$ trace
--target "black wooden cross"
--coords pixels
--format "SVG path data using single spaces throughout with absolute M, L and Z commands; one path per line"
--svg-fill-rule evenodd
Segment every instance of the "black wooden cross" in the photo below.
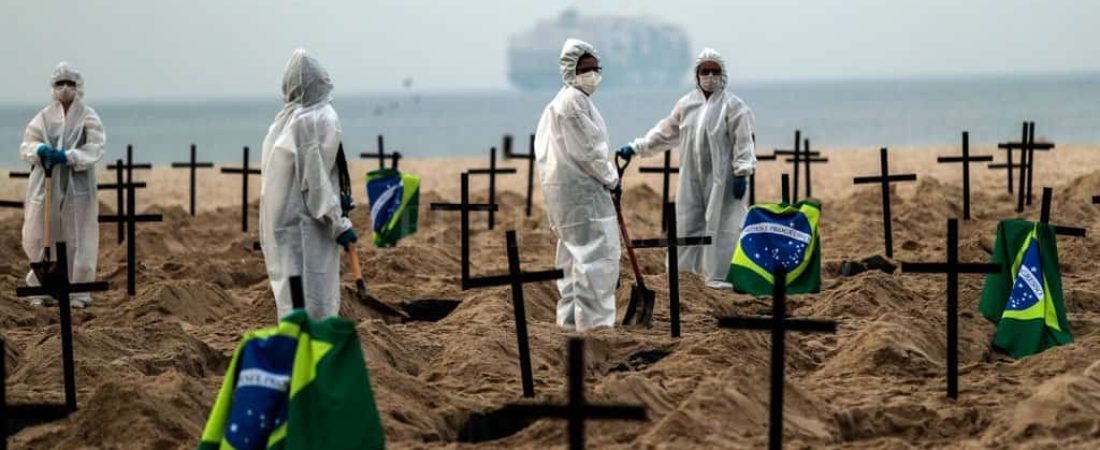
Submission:
M 531 367 L 522 288 L 522 284 L 558 279 L 564 276 L 563 271 L 557 270 L 534 272 L 522 272 L 520 268 L 514 231 L 508 231 L 506 235 L 509 263 L 509 275 L 471 277 L 469 233 L 469 212 L 474 211 L 491 211 L 497 209 L 496 204 L 469 204 L 469 174 L 461 173 L 461 192 L 460 203 L 432 203 L 429 209 L 440 211 L 460 211 L 460 237 L 461 290 L 467 290 L 488 287 L 510 285 L 512 289 L 513 303 L 519 350 L 522 386 L 525 397 L 534 397 L 533 377 Z
M 1040 217 L 1040 222 L 1050 224 L 1052 197 L 1052 187 L 1044 187 L 1042 194 L 1041 212 Z M 1053 232 L 1058 235 L 1078 237 L 1086 237 L 1087 231 L 1085 228 L 1071 227 L 1065 226 L 1053 225 Z
M 1007 170 L 1007 188 L 1009 193 L 1013 193 L 1014 184 L 1013 177 L 1013 169 L 1020 168 L 1021 170 L 1025 167 L 1023 157 L 1021 157 L 1021 163 L 1013 163 L 1013 150 L 1020 149 L 1022 154 L 1028 142 L 1028 122 L 1024 121 L 1022 127 L 1021 141 L 1017 142 L 1006 142 L 998 143 L 997 148 L 1002 150 L 1006 150 L 1006 163 L 990 164 L 987 166 L 992 169 L 1001 169 L 1003 168 Z
M 489 185 L 488 192 L 489 196 L 488 203 L 495 205 L 496 193 L 496 174 L 514 174 L 518 171 L 514 168 L 498 168 L 496 164 L 496 147 L 491 147 L 490 152 L 490 164 L 489 168 L 474 168 L 467 171 L 470 175 L 488 175 L 489 181 Z M 488 210 L 488 229 L 492 230 L 495 226 L 495 209 Z
M 800 130 L 795 130 L 795 144 L 794 149 L 775 149 L 772 154 L 779 156 L 793 156 L 797 158 L 799 154 L 803 154 L 809 157 L 815 157 L 820 156 L 820 151 L 814 151 L 804 150 L 801 148 L 802 140 Z M 800 176 L 800 168 L 798 162 L 788 158 L 786 162 L 793 163 L 793 194 L 792 201 L 798 202 L 798 191 Z
M 667 262 L 666 266 L 668 279 L 669 289 L 671 336 L 675 338 L 680 337 L 679 273 L 678 264 L 678 247 L 686 246 L 711 245 L 711 236 L 685 237 L 677 237 L 677 230 L 675 212 L 675 202 L 671 202 L 665 213 L 665 221 L 668 225 L 666 237 L 662 239 L 644 239 L 632 240 L 632 247 L 637 248 L 665 248 L 667 252 Z
M 503 143 L 504 153 L 505 159 L 522 159 L 528 161 L 526 196 L 526 206 L 525 213 L 526 217 L 530 217 L 532 213 L 534 170 L 535 164 L 535 152 L 534 147 L 535 135 L 530 133 L 529 140 L 529 152 L 525 154 L 514 153 L 512 148 L 513 140 L 513 136 L 505 134 Z
M 249 169 L 249 146 L 243 146 L 243 159 L 242 166 L 238 168 L 228 167 L 221 168 L 220 172 L 224 174 L 240 174 L 242 179 L 242 231 L 247 233 L 248 229 L 249 203 L 249 197 L 248 193 L 249 183 L 248 175 L 261 175 L 261 169 Z
M 918 178 L 916 174 L 890 174 L 888 166 L 888 149 L 884 147 L 880 149 L 880 176 L 874 176 L 854 177 L 853 184 L 880 184 L 882 193 L 883 224 L 886 256 L 889 258 L 893 258 L 892 222 L 890 204 L 890 183 L 899 182 L 914 181 Z
M 116 163 L 107 166 L 107 170 L 114 170 L 116 174 L 116 182 L 113 184 L 98 184 L 96 188 L 107 190 L 116 190 L 116 214 L 121 215 L 125 214 L 125 197 L 124 193 L 128 184 L 135 184 L 137 188 L 146 188 L 145 182 L 134 183 L 133 170 L 151 170 L 153 166 L 149 163 L 135 163 L 133 156 L 133 145 L 127 145 L 125 162 L 121 159 L 117 160 Z M 125 238 L 124 223 L 118 222 L 117 233 L 118 243 L 121 244 Z M 125 172 L 125 179 L 122 177 Z
M 749 180 L 749 206 L 756 204 L 756 186 L 755 177 L 757 170 L 755 169 Z M 774 153 L 770 155 L 756 155 L 756 161 L 775 161 L 779 157 Z M 755 146 L 755 134 L 753 134 L 753 141 Z
M 190 158 L 189 162 L 175 162 L 171 163 L 171 168 L 188 168 L 190 171 L 190 214 L 194 217 L 196 214 L 196 169 L 201 168 L 214 168 L 213 162 L 197 162 L 197 153 L 196 146 L 193 142 L 190 147 Z
M 781 203 L 787 204 L 791 204 L 790 193 L 790 185 L 789 174 L 783 173 L 781 176 Z
M 1033 199 L 1033 183 L 1035 163 L 1035 151 L 1050 151 L 1056 146 L 1051 142 L 1035 142 L 1035 122 L 1028 122 L 1028 128 L 1029 137 L 1028 140 L 1027 152 L 1026 205 L 1031 206 Z
M 784 381 L 785 383 L 785 337 L 787 331 L 815 332 L 836 333 L 836 321 L 815 319 L 790 319 L 786 313 L 786 269 L 782 266 L 775 267 L 772 303 L 772 315 L 768 317 L 722 317 L 718 319 L 718 327 L 752 330 L 770 330 L 772 335 L 771 362 L 769 433 L 769 449 L 782 449 Z
M 70 283 L 68 276 L 66 242 L 56 242 L 57 261 L 53 263 L 56 270 L 50 270 L 50 277 L 38 280 L 41 286 L 27 286 L 15 288 L 17 297 L 43 296 L 47 295 L 57 300 L 59 305 L 65 401 L 65 405 L 27 405 L 25 412 L 18 407 L 3 407 L 5 414 L 15 411 L 14 418 L 24 421 L 25 426 L 63 418 L 77 409 L 77 395 L 73 349 L 72 326 L 70 303 L 70 294 L 107 291 L 109 287 L 107 282 Z M 7 428 L 0 428 L 0 432 L 5 432 Z M 0 369 L 0 377 L 5 373 Z M 0 351 L 0 360 L 4 354 Z
M 385 161 L 387 157 L 391 159 L 391 168 L 397 170 L 399 165 L 399 161 L 402 156 L 400 152 L 395 152 L 388 154 L 385 153 L 384 148 L 384 137 L 380 133 L 377 137 L 377 153 L 365 153 L 367 152 L 360 153 L 360 158 L 371 159 L 377 159 L 379 162 L 379 169 L 385 169 Z
M 114 215 L 99 215 L 98 220 L 102 223 L 109 223 L 113 222 L 124 223 L 126 227 L 127 257 L 127 293 L 132 300 L 136 293 L 136 224 L 140 222 L 162 222 L 162 214 L 136 214 L 136 185 L 128 182 L 125 187 L 126 191 L 126 203 L 125 212 Z
M 125 172 L 128 176 L 124 177 L 124 168 L 130 167 L 119 158 L 113 166 L 116 174 L 116 183 L 103 183 L 97 184 L 97 189 L 110 190 L 115 190 L 117 195 L 116 214 L 120 216 L 126 214 L 126 197 L 125 193 L 131 184 L 135 189 L 142 188 L 146 188 L 146 182 L 132 182 L 132 173 L 127 169 Z M 119 245 L 125 240 L 125 222 L 119 221 L 116 235 Z
M 970 162 L 986 162 L 994 160 L 992 155 L 978 155 L 974 156 L 970 155 L 969 146 L 969 136 L 967 131 L 962 131 L 962 156 L 941 156 L 937 158 L 937 163 L 962 163 L 963 202 L 964 220 L 970 220 L 971 216 L 970 209 Z
M 134 163 L 133 158 L 133 146 L 128 143 L 126 151 L 127 155 L 125 163 L 123 166 L 127 171 L 128 175 L 132 174 L 132 170 L 148 170 L 152 169 L 152 163 Z M 107 170 L 115 170 L 121 164 L 115 163 L 117 164 L 108 165 Z M 132 179 L 126 181 L 132 181 Z
M 671 150 L 664 151 L 664 162 L 663 166 L 651 166 L 638 168 L 640 173 L 657 173 L 662 174 L 662 215 L 661 232 L 667 231 L 668 227 L 667 220 L 669 216 L 668 211 L 672 208 L 670 205 L 670 178 L 671 174 L 679 174 L 679 167 L 675 167 L 671 166 Z
M 461 173 L 461 180 L 460 203 L 430 203 L 430 211 L 460 211 L 460 254 L 461 276 L 461 289 L 465 291 L 473 288 L 470 284 L 471 277 L 470 272 L 470 227 L 469 212 L 483 212 L 495 210 L 499 207 L 494 204 L 471 204 L 469 200 L 469 177 L 467 173 Z
M 958 220 L 950 217 L 947 221 L 946 263 L 916 263 L 902 262 L 901 267 L 903 273 L 947 273 L 947 303 L 946 307 L 947 321 L 947 396 L 953 399 L 958 399 L 958 278 L 960 274 L 982 274 L 995 273 L 1001 270 L 1000 265 L 985 263 L 960 263 L 958 259 Z
M 11 208 L 20 209 L 24 207 L 23 201 L 0 200 L 0 208 Z M 16 172 L 10 172 L 9 175 L 12 178 L 20 178 L 15 176 Z M 29 172 L 26 172 L 28 176 L 29 179 Z M 1 427 L 0 430 L 4 430 Z
M 797 191 L 798 181 L 797 175 L 799 162 L 803 164 L 805 176 L 805 198 L 812 198 L 812 188 L 811 165 L 815 163 L 827 163 L 829 159 L 815 155 L 820 155 L 820 152 L 810 151 L 810 141 L 808 138 L 803 140 L 803 149 L 799 150 L 797 146 L 792 157 L 788 157 L 785 161 L 794 165 L 795 179 L 795 196 L 794 200 L 797 201 L 798 195 Z
M 511 404 L 504 406 L 505 416 L 513 415 L 530 418 L 549 418 L 566 419 L 568 423 L 569 450 L 580 450 L 585 448 L 585 421 L 593 419 L 643 421 L 648 420 L 644 406 L 619 404 L 611 405 L 594 405 L 586 401 L 584 390 L 584 341 L 579 338 L 570 338 L 568 346 L 569 365 L 568 370 L 568 403 L 564 405 L 548 404 Z

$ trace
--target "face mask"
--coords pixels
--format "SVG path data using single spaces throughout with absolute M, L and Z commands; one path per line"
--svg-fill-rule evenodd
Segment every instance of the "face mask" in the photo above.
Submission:
M 76 92 L 76 88 L 68 86 L 59 86 L 54 88 L 54 98 L 61 102 L 66 103 L 72 102 L 75 98 Z
M 598 73 L 593 71 L 577 76 L 575 83 L 575 86 L 590 96 L 596 91 L 603 77 Z
M 699 77 L 699 85 L 702 90 L 711 93 L 715 92 L 721 88 L 721 79 L 719 75 L 703 75 Z

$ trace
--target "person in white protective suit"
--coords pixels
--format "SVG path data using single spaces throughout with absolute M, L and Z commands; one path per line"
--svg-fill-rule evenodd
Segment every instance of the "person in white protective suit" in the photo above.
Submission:
M 602 326 L 613 326 L 615 321 L 615 290 L 619 276 L 620 242 L 615 211 L 610 192 L 619 188 L 619 177 L 609 158 L 608 138 L 605 123 L 591 98 L 601 78 L 597 51 L 589 44 L 573 38 L 564 43 L 559 62 L 564 85 L 545 109 L 539 121 L 535 139 L 536 160 L 550 226 L 558 238 L 556 253 L 556 266 L 564 271 L 564 278 L 557 282 L 561 297 L 557 306 L 557 324 L 563 328 L 581 330 Z
M 83 77 L 72 65 L 64 61 L 55 68 L 51 77 L 52 102 L 38 112 L 27 126 L 19 151 L 22 160 L 32 165 L 25 202 L 22 242 L 24 251 L 32 263 L 41 261 L 44 256 L 45 208 L 50 210 L 50 244 L 65 241 L 67 250 L 67 273 L 71 283 L 93 282 L 96 275 L 99 236 L 97 191 L 95 167 L 105 151 L 106 141 L 104 129 L 99 117 L 93 109 L 84 104 Z M 71 307 L 82 308 L 92 303 L 89 292 L 71 295 Z M 51 170 L 51 198 L 46 198 L 46 169 Z M 32 297 L 31 303 L 40 306 L 52 303 L 48 297 Z M 26 277 L 26 283 L 31 286 L 41 285 L 31 270 Z M 57 252 L 51 251 L 55 261 Z
M 289 277 L 301 275 L 305 297 L 305 308 L 312 319 L 319 320 L 338 315 L 340 302 L 340 281 L 339 268 L 340 246 L 346 247 L 357 240 L 351 221 L 342 215 L 338 173 L 335 161 L 341 137 L 339 117 L 330 103 L 333 86 L 329 73 L 321 64 L 299 48 L 292 55 L 286 67 L 283 82 L 284 107 L 277 115 L 263 142 L 262 157 L 262 180 L 259 218 L 261 243 L 279 317 L 283 317 L 292 310 L 292 304 Z
M 756 161 L 753 139 L 754 116 L 748 106 L 739 98 L 725 91 L 727 72 L 723 59 L 715 50 L 707 48 L 700 53 L 695 64 L 696 88 L 677 101 L 668 117 L 662 120 L 643 136 L 618 150 L 619 155 L 628 159 L 634 155 L 646 156 L 672 149 L 679 149 L 680 162 L 678 191 L 676 197 L 676 217 L 679 236 L 711 236 L 713 245 L 680 248 L 678 263 L 680 270 L 698 273 L 704 277 L 706 285 L 715 288 L 732 288 L 725 279 L 747 210 L 747 178 L 754 173 Z

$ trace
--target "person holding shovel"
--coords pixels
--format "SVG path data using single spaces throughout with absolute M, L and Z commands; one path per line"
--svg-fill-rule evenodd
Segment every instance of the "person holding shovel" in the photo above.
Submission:
M 743 101 L 725 90 L 728 75 L 723 59 L 715 50 L 707 48 L 698 55 L 694 68 L 695 88 L 675 104 L 670 115 L 659 122 L 643 136 L 618 150 L 620 157 L 645 156 L 676 148 L 680 151 L 680 168 L 676 204 L 676 218 L 679 236 L 711 236 L 713 244 L 708 246 L 686 247 L 680 250 L 678 263 L 680 270 L 694 272 L 703 276 L 708 287 L 729 289 L 733 287 L 725 280 L 747 210 L 747 178 L 754 173 L 756 162 L 753 139 L 754 114 Z
M 601 77 L 598 56 L 594 47 L 580 40 L 570 39 L 564 43 L 559 62 L 564 86 L 546 107 L 538 123 L 535 140 L 535 153 L 546 210 L 552 231 L 557 235 L 556 266 L 564 271 L 564 278 L 557 282 L 561 297 L 557 306 L 557 325 L 567 329 L 583 330 L 601 326 L 612 327 L 615 321 L 615 292 L 619 274 L 620 244 L 615 209 L 610 192 L 619 188 L 620 179 L 610 160 L 606 125 L 591 97 L 597 89 Z
M 341 197 L 339 175 L 336 160 L 341 138 L 340 120 L 331 104 L 333 85 L 328 71 L 303 49 L 294 51 L 285 69 L 283 84 L 284 107 L 277 115 L 263 142 L 260 212 L 260 237 L 267 270 L 276 300 L 277 313 L 280 318 L 293 311 L 289 277 L 301 275 L 305 297 L 305 308 L 311 319 L 318 320 L 337 316 L 340 308 L 340 249 L 356 243 L 357 237 L 350 219 L 343 216 L 341 204 L 351 199 Z
M 23 249 L 32 264 L 42 262 L 50 253 L 55 242 L 66 242 L 68 267 L 58 269 L 66 270 L 70 281 L 74 283 L 93 282 L 96 276 L 99 231 L 97 190 L 95 167 L 105 151 L 107 137 L 98 114 L 83 102 L 84 84 L 82 74 L 67 62 L 60 62 L 51 75 L 52 101 L 35 115 L 27 127 L 19 150 L 21 159 L 32 166 L 25 203 L 22 237 Z M 72 294 L 71 307 L 84 308 L 91 303 L 90 293 Z M 27 286 L 41 286 L 41 281 L 32 269 L 26 277 Z M 48 297 L 31 297 L 32 305 L 45 306 L 51 302 Z

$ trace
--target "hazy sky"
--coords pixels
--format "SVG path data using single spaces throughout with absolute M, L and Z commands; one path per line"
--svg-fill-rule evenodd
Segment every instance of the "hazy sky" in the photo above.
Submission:
M 201 0 L 102 0 L 80 1 L 38 0 L 0 0 L 6 4 L 0 18 L 0 60 L 7 61 L 0 73 L 0 102 L 40 102 L 48 96 L 48 75 L 58 60 L 70 60 L 85 72 L 89 99 L 190 99 L 198 101 L 216 97 L 278 96 L 283 67 L 293 48 L 304 46 L 333 72 L 338 94 L 400 90 L 402 78 L 413 77 L 419 90 L 506 89 L 506 38 L 573 5 L 583 14 L 646 14 L 686 26 L 694 52 L 704 46 L 714 47 L 727 56 L 734 81 L 1018 73 L 1100 71 L 1100 2 L 1091 0 L 771 0 L 744 1 L 650 0 L 581 1 L 553 0 L 361 0 L 357 1 Z

